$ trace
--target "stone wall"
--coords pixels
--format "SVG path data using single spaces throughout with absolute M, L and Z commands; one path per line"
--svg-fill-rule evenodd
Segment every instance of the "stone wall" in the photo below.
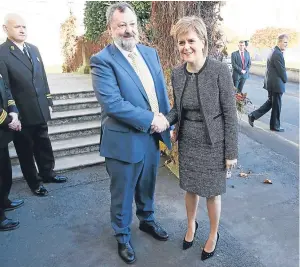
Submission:
M 265 75 L 266 67 L 265 65 L 254 63 L 251 64 L 250 73 L 253 74 L 260 76 L 264 76 Z M 291 82 L 299 83 L 299 69 L 287 68 L 287 71 L 288 81 Z

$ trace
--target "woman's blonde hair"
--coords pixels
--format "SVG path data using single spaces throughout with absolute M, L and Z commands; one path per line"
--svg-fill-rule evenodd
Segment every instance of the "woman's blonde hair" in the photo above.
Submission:
M 178 40 L 178 36 L 183 34 L 187 34 L 190 31 L 194 31 L 197 35 L 199 39 L 204 41 L 203 56 L 207 57 L 208 51 L 208 43 L 207 32 L 206 27 L 204 22 L 200 17 L 194 16 L 185 16 L 187 17 L 183 17 L 172 27 L 171 32 L 171 36 L 173 36 L 176 41 Z

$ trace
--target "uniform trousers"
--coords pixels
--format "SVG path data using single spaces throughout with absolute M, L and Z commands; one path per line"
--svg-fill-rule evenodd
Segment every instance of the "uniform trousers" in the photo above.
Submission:
M 48 128 L 47 124 L 39 124 L 41 125 L 24 126 L 20 132 L 16 132 L 13 140 L 19 160 L 21 168 L 23 175 L 29 186 L 33 190 L 37 189 L 40 184 L 41 180 L 46 180 L 51 178 L 55 176 L 54 170 L 55 162 L 51 142 L 49 138 L 48 132 Z M 35 161 L 38 167 L 39 175 L 35 165 Z
M 10 159 L 9 155 L 8 146 L 7 146 L 3 148 L 0 147 L 0 221 L 2 221 L 5 217 L 4 213 L 4 209 L 8 201 L 9 201 L 8 198 L 12 184 L 12 171 Z

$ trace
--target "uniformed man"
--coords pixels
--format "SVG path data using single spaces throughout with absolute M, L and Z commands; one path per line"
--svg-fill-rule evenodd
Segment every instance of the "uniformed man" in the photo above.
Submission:
M 51 119 L 52 105 L 53 105 L 44 67 L 41 56 L 37 47 L 26 42 L 27 32 L 25 21 L 18 14 L 8 14 L 5 18 L 3 28 L 7 36 L 7 40 L 0 47 L 0 72 L 11 91 L 14 100 L 19 111 L 22 127 L 22 131 L 16 133 L 14 137 L 14 143 L 23 175 L 32 191 L 36 196 L 46 196 L 48 192 L 41 182 L 53 182 L 60 183 L 66 181 L 66 177 L 56 175 L 54 171 L 55 162 L 52 148 L 48 133 L 47 121 Z M 39 175 L 35 166 L 34 158 L 38 167 Z
M 6 218 L 5 211 L 13 210 L 23 205 L 24 201 L 22 200 L 18 200 L 10 201 L 8 197 L 9 195 L 12 183 L 12 172 L 10 159 L 8 149 L 8 144 L 12 141 L 13 135 L 12 130 L 19 131 L 21 130 L 21 124 L 18 118 L 17 109 L 13 100 L 9 89 L 5 87 L 4 82 L 0 74 L 0 231 L 4 231 L 16 229 L 19 225 L 19 222 Z

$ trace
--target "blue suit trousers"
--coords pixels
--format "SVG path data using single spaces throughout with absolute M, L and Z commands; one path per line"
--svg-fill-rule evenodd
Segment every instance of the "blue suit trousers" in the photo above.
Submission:
M 132 219 L 132 208 L 133 198 L 135 198 L 136 206 L 136 214 L 140 221 L 154 221 L 154 196 L 156 177 L 160 159 L 159 142 L 155 135 L 149 135 L 147 147 L 148 148 L 142 161 L 135 163 L 129 163 L 110 158 L 106 158 L 106 168 L 111 180 L 110 188 L 111 196 L 111 222 L 116 238 L 119 243 L 125 243 L 129 241 L 131 236 L 130 226 Z

